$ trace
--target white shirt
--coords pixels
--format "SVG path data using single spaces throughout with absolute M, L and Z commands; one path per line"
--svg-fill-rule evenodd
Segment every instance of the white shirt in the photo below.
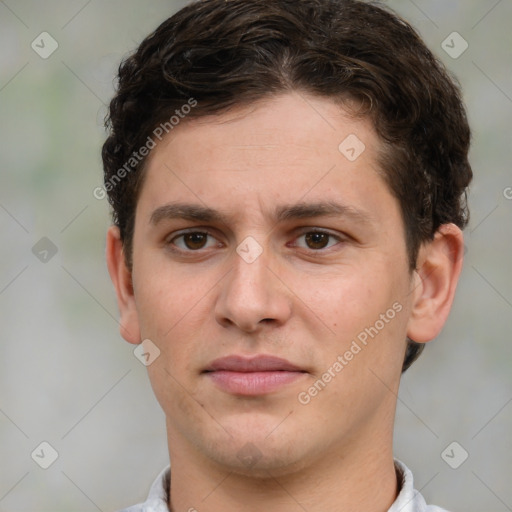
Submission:
M 400 484 L 400 493 L 388 512 L 447 512 L 446 510 L 432 505 L 427 505 L 424 499 L 420 493 L 413 488 L 413 476 L 410 470 L 400 461 L 395 458 L 395 467 L 402 478 Z M 170 465 L 163 469 L 151 486 L 146 502 L 123 509 L 118 512 L 170 512 L 167 506 L 170 475 Z

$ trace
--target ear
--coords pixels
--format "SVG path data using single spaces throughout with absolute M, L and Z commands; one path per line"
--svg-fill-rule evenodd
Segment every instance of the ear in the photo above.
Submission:
M 443 224 L 437 231 L 432 241 L 422 245 L 418 257 L 418 261 L 413 282 L 413 299 L 407 334 L 409 338 L 419 343 L 431 341 L 439 334 L 447 318 L 452 305 L 457 284 L 463 263 L 464 247 L 462 231 L 455 224 Z
M 106 243 L 106 257 L 108 269 L 110 276 L 116 291 L 118 306 L 120 313 L 120 332 L 122 337 L 130 343 L 139 344 L 141 341 L 140 329 L 136 307 L 132 282 L 132 275 L 126 265 L 119 228 L 116 226 L 111 226 L 107 232 Z

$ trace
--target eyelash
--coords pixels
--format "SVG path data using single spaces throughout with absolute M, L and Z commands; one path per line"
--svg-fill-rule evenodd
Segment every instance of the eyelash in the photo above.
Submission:
M 179 239 L 182 239 L 184 236 L 197 234 L 206 235 L 215 239 L 215 236 L 210 231 L 206 230 L 196 230 L 186 231 L 174 236 L 166 241 L 166 245 L 174 252 L 184 254 L 200 253 L 206 249 L 202 248 L 196 250 L 190 249 L 185 249 L 177 248 L 174 242 Z M 346 241 L 346 238 L 321 229 L 311 228 L 300 233 L 296 238 L 299 238 L 309 234 L 320 234 L 325 235 L 332 239 L 332 238 L 336 239 L 338 243 Z M 303 250 L 316 254 L 324 252 L 338 244 L 333 244 L 324 248 L 317 249 L 301 248 Z

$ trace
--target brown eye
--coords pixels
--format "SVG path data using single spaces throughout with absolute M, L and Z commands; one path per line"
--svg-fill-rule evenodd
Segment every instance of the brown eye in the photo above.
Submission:
M 323 249 L 328 249 L 338 244 L 344 240 L 343 236 L 318 229 L 306 231 L 304 230 L 301 236 L 300 234 L 293 245 L 302 249 L 319 252 L 324 252 Z
M 191 250 L 195 250 L 202 249 L 206 244 L 208 237 L 208 233 L 195 232 L 194 233 L 190 233 L 182 235 L 184 243 L 187 248 Z
M 200 251 L 202 249 L 212 248 L 219 245 L 217 241 L 209 232 L 191 231 L 190 232 L 186 232 L 176 236 L 168 241 L 167 244 L 172 250 L 176 250 L 182 253 L 188 253 Z
M 308 248 L 313 249 L 323 249 L 328 245 L 329 241 L 330 235 L 326 233 L 318 232 L 313 232 L 305 234 L 305 240 Z

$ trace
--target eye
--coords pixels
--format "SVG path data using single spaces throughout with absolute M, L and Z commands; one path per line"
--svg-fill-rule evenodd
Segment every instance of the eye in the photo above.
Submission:
M 168 241 L 169 245 L 175 245 L 179 250 L 189 252 L 216 246 L 218 242 L 216 240 L 213 236 L 206 232 L 195 231 L 183 233 L 174 237 Z M 211 242 L 207 241 L 210 237 Z
M 307 249 L 316 251 L 328 248 L 336 244 L 342 240 L 340 237 L 335 235 L 331 233 L 318 230 L 313 231 L 309 231 L 299 236 L 297 239 L 298 240 L 304 239 L 304 244 L 296 243 L 296 246 Z

